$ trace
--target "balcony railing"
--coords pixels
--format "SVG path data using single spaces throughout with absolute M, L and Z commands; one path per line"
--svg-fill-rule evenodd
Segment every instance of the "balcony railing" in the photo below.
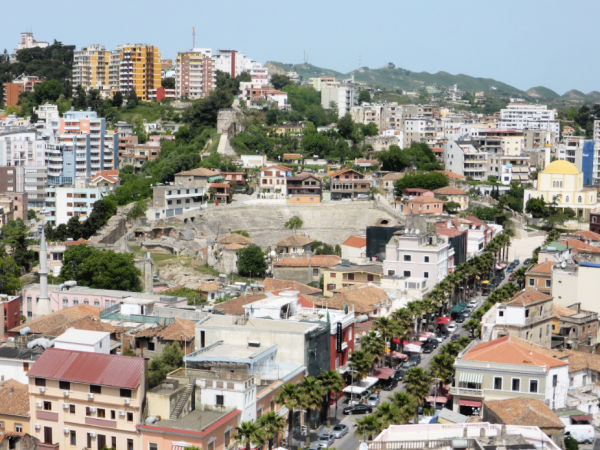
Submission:
M 481 389 L 466 388 L 460 387 L 450 387 L 450 393 L 453 395 L 463 396 L 478 397 L 483 397 L 483 390 Z

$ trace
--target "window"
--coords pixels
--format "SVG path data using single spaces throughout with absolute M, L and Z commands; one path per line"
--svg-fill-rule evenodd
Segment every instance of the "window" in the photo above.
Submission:
M 332 291 L 336 289 L 336 285 L 331 283 L 329 284 L 327 284 L 327 290 Z
M 403 260 L 406 261 L 411 261 L 411 255 L 404 255 Z
M 152 443 L 152 442 L 148 444 L 148 450 L 158 450 L 158 444 L 156 443 Z
M 354 279 L 354 274 L 352 273 L 348 273 L 347 276 L 347 280 L 353 281 Z
M 68 306 L 68 299 L 64 298 L 63 298 L 62 302 L 63 306 L 64 307 Z
M 551 287 L 551 280 L 545 280 L 545 287 Z
M 112 436 L 111 439 L 111 447 L 114 449 L 118 448 L 117 447 L 116 437 L 114 436 Z
M 35 385 L 38 386 L 45 387 L 46 385 L 46 380 L 42 378 L 35 378 Z
M 132 391 L 129 389 L 120 389 L 120 397 L 131 398 L 132 394 Z
M 370 274 L 367 274 L 367 281 L 371 282 L 374 281 L 374 275 Z
M 133 413 L 131 412 L 127 412 L 127 421 L 129 422 L 133 422 Z
M 70 433 L 70 445 L 72 446 L 76 446 L 76 432 L 73 430 L 71 430 Z
M 101 392 L 101 386 L 95 385 L 90 385 L 90 387 L 89 392 L 92 393 L 100 394 Z
M 503 378 L 501 377 L 494 377 L 494 390 L 502 390 L 502 384 Z
M 388 276 L 394 276 L 395 274 L 395 270 L 388 270 Z
M 148 341 L 147 346 L 147 347 L 149 351 L 154 351 L 155 349 L 155 343 L 152 341 Z
M 317 268 L 313 268 L 313 276 L 318 276 L 319 274 L 319 269 Z
M 87 443 L 86 447 L 88 448 L 92 448 L 92 438 L 90 433 L 87 433 Z
M 513 378 L 512 381 L 512 391 L 519 392 L 520 390 L 520 378 Z
M 66 381 L 59 381 L 59 388 L 65 390 L 70 390 L 70 382 Z
M 403 272 L 403 276 L 406 277 L 410 277 L 411 275 L 411 271 L 406 270 Z
M 330 274 L 330 278 L 336 278 L 336 274 L 335 272 L 331 272 Z
M 424 272 L 423 276 L 425 277 L 423 278 L 429 278 L 429 272 Z
M 222 395 L 216 395 L 216 405 L 219 406 L 224 406 L 224 396 Z
M 425 263 L 429 263 L 430 261 L 430 260 L 429 256 L 424 256 L 424 261 Z
M 529 281 L 529 286 L 534 286 L 535 282 L 533 278 L 530 278 Z
M 90 416 L 92 415 L 91 408 L 92 407 L 86 407 L 86 416 Z
M 115 410 L 111 410 L 110 413 L 110 418 L 114 420 L 115 418 L 116 420 L 116 412 Z
M 15 426 L 15 432 L 20 433 L 22 432 L 22 424 L 18 423 L 16 423 Z
M 52 403 L 49 401 L 44 401 L 43 404 L 43 409 L 46 411 L 51 411 L 52 409 Z
M 75 411 L 75 406 L 74 404 L 70 404 L 69 407 L 69 413 L 74 414 L 75 414 L 76 410 Z
M 525 311 L 525 317 L 529 317 L 529 313 L 530 311 L 531 310 L 527 309 Z
M 106 413 L 104 408 L 98 408 L 97 411 L 97 417 L 100 418 L 104 418 L 106 417 Z
M 224 444 L 226 448 L 230 445 L 231 439 L 231 429 L 227 429 L 224 434 Z
M 26 374 L 29 370 L 29 364 L 28 362 L 24 362 L 23 365 L 23 369 Z
M 529 383 L 529 392 L 532 393 L 537 393 L 538 391 L 538 381 L 536 380 L 530 380 Z

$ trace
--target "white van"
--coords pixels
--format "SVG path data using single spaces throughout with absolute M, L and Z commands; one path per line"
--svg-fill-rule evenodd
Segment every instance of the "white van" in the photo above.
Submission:
M 595 438 L 594 429 L 592 425 L 569 425 L 565 427 L 564 436 L 570 435 L 579 443 L 593 443 Z

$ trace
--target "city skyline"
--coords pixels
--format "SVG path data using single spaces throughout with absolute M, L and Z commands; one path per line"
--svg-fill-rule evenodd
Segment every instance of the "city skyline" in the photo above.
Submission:
M 115 15 L 116 2 L 110 0 L 103 9 L 85 4 L 67 14 L 55 4 L 33 1 L 37 13 L 19 20 L 22 13 L 15 4 L 5 6 L 7 14 L 17 17 L 0 30 L 3 47 L 11 51 L 17 46 L 20 31 L 33 31 L 37 40 L 48 41 L 56 40 L 79 47 L 96 43 L 112 48 L 120 44 L 139 42 L 157 45 L 163 58 L 175 58 L 176 53 L 192 48 L 192 27 L 196 27 L 196 46 L 217 49 L 236 49 L 263 63 L 269 60 L 290 63 L 302 63 L 306 52 L 308 63 L 346 73 L 361 66 L 376 68 L 392 62 L 398 67 L 414 71 L 461 73 L 478 77 L 493 78 L 523 90 L 542 85 L 562 94 L 572 88 L 587 92 L 600 89 L 595 78 L 600 69 L 600 64 L 591 58 L 593 46 L 593 19 L 600 10 L 600 6 L 590 1 L 574 1 L 568 9 L 556 1 L 546 2 L 542 10 L 538 4 L 508 1 L 500 11 L 470 0 L 451 4 L 436 1 L 418 5 L 375 1 L 367 9 L 358 2 L 345 2 L 342 9 L 339 4 L 320 4 L 310 1 L 302 8 L 268 0 L 258 5 L 235 1 L 224 4 L 197 4 L 187 1 L 178 2 L 173 10 L 165 10 L 164 4 L 155 1 L 120 3 Z M 572 30 L 577 25 L 577 34 L 570 31 L 567 40 L 561 30 Z M 94 21 L 86 20 L 93 13 Z

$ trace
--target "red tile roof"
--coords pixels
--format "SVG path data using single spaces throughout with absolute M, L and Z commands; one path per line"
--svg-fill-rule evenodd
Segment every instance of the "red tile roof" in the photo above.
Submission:
M 527 269 L 526 274 L 542 274 L 549 275 L 553 272 L 552 271 L 553 266 L 557 263 L 550 261 L 548 261 L 543 263 L 537 264 L 532 267 L 528 270 Z
M 98 172 L 91 177 L 90 182 L 92 182 L 96 181 L 100 179 L 104 179 L 112 183 L 118 183 L 119 179 L 119 171 L 117 170 L 106 170 Z
M 362 236 L 351 236 L 341 245 L 343 245 L 356 248 L 361 248 L 366 247 L 366 237 Z
M 600 248 L 591 245 L 577 239 L 568 239 L 559 241 L 573 249 L 574 253 L 581 252 L 600 253 Z
M 27 375 L 33 377 L 52 379 L 87 384 L 108 386 L 131 389 L 137 388 L 143 380 L 145 368 L 144 358 L 60 349 L 48 348 L 34 364 Z
M 261 171 L 263 171 L 269 169 L 278 169 L 283 171 L 286 172 L 290 170 L 289 168 L 279 165 L 270 165 L 262 168 L 261 167 Z
M 341 257 L 334 255 L 315 255 L 310 257 L 310 265 L 314 267 L 328 268 L 336 265 L 341 262 Z M 289 258 L 284 258 L 275 262 L 272 266 L 279 267 L 309 267 L 309 257 L 287 257 Z
M 460 189 L 454 187 L 448 186 L 447 186 L 434 190 L 435 195 L 436 194 L 443 195 L 466 195 L 466 192 Z
M 87 244 L 91 241 L 86 240 L 83 238 L 79 238 L 79 239 L 72 241 L 65 241 L 65 246 L 67 247 L 85 244 Z
M 541 366 L 547 369 L 568 364 L 568 362 L 547 356 L 529 347 L 527 342 L 508 335 L 494 340 L 476 345 L 465 354 L 463 355 L 462 360 L 516 365 Z
M 290 280 L 285 280 L 270 278 L 265 278 L 262 283 L 264 287 L 265 292 L 268 292 L 278 290 L 295 290 L 300 292 L 300 294 L 307 295 L 311 295 L 318 294 L 322 293 L 322 290 L 296 281 Z
M 466 178 L 462 175 L 458 174 L 451 171 L 441 170 L 436 170 L 435 172 L 441 173 L 445 175 L 450 179 L 461 179 Z
M 578 236 L 586 240 L 595 241 L 600 241 L 600 234 L 598 233 L 593 232 L 589 230 L 584 230 L 573 233 L 573 235 Z
M 534 289 L 526 289 L 516 294 L 506 305 L 513 306 L 527 306 L 537 302 L 546 301 L 551 301 L 552 297 L 548 295 Z

